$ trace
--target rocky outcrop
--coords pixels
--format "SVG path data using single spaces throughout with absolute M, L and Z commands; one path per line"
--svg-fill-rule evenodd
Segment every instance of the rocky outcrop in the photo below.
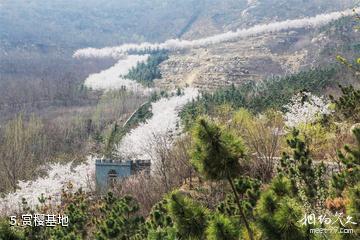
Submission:
M 191 85 L 203 89 L 211 90 L 219 87 L 233 84 L 238 85 L 248 80 L 256 81 L 276 75 L 283 75 L 292 72 L 296 72 L 300 70 L 306 62 L 307 53 L 299 51 L 290 47 L 296 42 L 293 37 L 298 34 L 293 31 L 289 33 L 271 34 L 239 40 L 233 42 L 223 43 L 205 48 L 193 49 L 171 55 L 169 59 L 161 64 L 162 79 L 156 81 L 157 86 L 165 88 L 172 88 L 176 86 L 180 86 Z M 291 42 L 288 48 L 277 51 L 276 47 L 277 43 Z

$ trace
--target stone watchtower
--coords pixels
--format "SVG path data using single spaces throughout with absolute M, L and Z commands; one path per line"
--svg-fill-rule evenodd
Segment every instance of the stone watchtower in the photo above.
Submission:
M 97 189 L 103 192 L 115 186 L 116 182 L 122 179 L 138 173 L 144 171 L 148 174 L 150 174 L 151 161 L 145 160 L 125 161 L 121 161 L 106 159 L 102 159 L 100 160 L 96 160 L 96 185 Z

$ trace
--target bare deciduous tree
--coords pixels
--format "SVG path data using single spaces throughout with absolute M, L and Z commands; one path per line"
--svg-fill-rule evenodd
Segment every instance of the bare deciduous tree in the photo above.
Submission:
M 256 117 L 252 115 L 245 109 L 241 109 L 235 114 L 232 126 L 238 134 L 242 136 L 246 143 L 253 158 L 253 173 L 265 181 L 271 179 L 273 172 L 275 161 L 274 163 L 275 158 L 279 156 L 279 151 L 281 144 L 281 138 L 283 134 L 284 125 L 282 115 L 275 111 L 270 110 L 261 115 Z
M 192 178 L 194 171 L 192 166 L 189 161 L 188 151 L 190 144 L 190 139 L 188 135 L 181 136 L 174 142 L 170 133 L 160 135 L 158 134 L 153 134 L 148 146 L 144 146 L 152 160 L 152 170 L 150 176 L 143 173 L 130 177 L 120 182 L 115 189 L 116 192 L 121 195 L 130 194 L 136 198 L 142 206 L 142 208 L 145 214 L 149 212 L 152 206 L 157 202 L 168 192 L 185 184 L 191 188 L 192 184 Z
M 8 123 L 5 127 L 3 137 L 1 138 L 0 155 L 0 163 L 3 168 L 3 173 L 6 177 L 4 180 L 10 185 L 13 190 L 16 190 L 17 181 L 27 177 L 32 173 L 35 167 L 44 161 L 44 153 L 46 153 L 46 141 L 45 136 L 42 132 L 42 125 L 40 120 L 32 116 L 26 124 L 21 113 L 18 117 Z

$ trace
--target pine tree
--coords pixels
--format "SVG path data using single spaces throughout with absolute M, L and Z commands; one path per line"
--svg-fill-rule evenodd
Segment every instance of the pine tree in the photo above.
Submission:
M 239 197 L 234 184 L 234 178 L 238 176 L 242 171 L 242 165 L 238 162 L 245 159 L 245 148 L 240 138 L 236 137 L 229 132 L 217 126 L 216 124 L 202 118 L 197 121 L 197 123 L 193 130 L 193 135 L 194 143 L 191 156 L 192 158 L 192 162 L 199 173 L 207 179 L 216 181 L 221 180 L 227 180 L 229 183 L 233 192 L 239 211 L 242 220 L 248 232 L 249 238 L 254 240 L 253 233 L 250 227 L 250 225 L 242 209 Z
M 8 219 L 0 219 L 0 240 L 25 240 L 25 237 L 23 236 L 23 232 L 15 227 L 10 226 L 9 223 Z
M 260 227 L 264 235 L 265 239 L 280 239 L 278 240 L 287 239 L 302 240 L 308 239 L 305 230 L 301 225 L 299 221 L 303 216 L 302 206 L 293 194 L 291 181 L 283 176 L 279 175 L 273 179 L 267 190 L 262 193 L 256 207 L 256 216 Z
M 353 224 L 349 227 L 355 230 L 353 234 L 342 234 L 343 239 L 359 239 L 360 237 L 360 225 L 359 227 L 360 221 L 360 215 L 359 217 L 360 211 L 360 183 L 358 182 L 357 184 L 349 189 L 348 195 L 349 203 L 346 207 L 346 216 L 351 217 L 351 221 L 358 224 Z
M 171 240 L 176 238 L 177 232 L 172 220 L 170 216 L 169 217 L 169 212 L 167 207 L 168 205 L 168 200 L 165 198 L 160 202 L 155 205 L 152 209 L 151 213 L 149 215 L 146 225 L 148 235 L 147 239 L 152 240 Z
M 181 88 L 178 87 L 176 91 L 176 95 L 179 96 L 183 95 L 182 94 Z
M 345 149 L 345 154 L 340 151 L 338 154 L 340 160 L 342 164 L 343 169 L 337 174 L 333 174 L 332 185 L 337 191 L 337 195 L 341 195 L 341 194 L 346 187 L 352 187 L 360 182 L 360 128 L 355 128 L 353 131 L 356 141 L 356 146 L 352 148 L 345 144 L 344 151 Z
M 239 238 L 239 230 L 237 227 L 230 218 L 225 216 L 226 215 L 219 214 L 215 214 L 215 215 L 209 222 L 209 224 L 206 230 L 206 235 L 208 240 L 238 240 Z
M 244 210 L 247 217 L 253 218 L 253 210 L 260 196 L 260 189 L 261 183 L 259 180 L 248 177 L 241 177 L 234 180 L 235 187 L 241 199 L 241 205 Z M 228 216 L 237 216 L 240 214 L 235 201 L 233 194 L 227 194 L 224 201 L 219 204 L 218 209 L 220 212 Z
M 299 130 L 293 128 L 292 138 L 286 141 L 293 151 L 292 157 L 285 153 L 283 154 L 278 171 L 280 175 L 285 176 L 291 180 L 291 184 L 292 192 L 299 195 L 305 198 L 308 203 L 310 203 L 312 208 L 314 208 L 322 204 L 325 199 L 325 194 L 327 190 L 326 184 L 323 184 L 325 181 L 324 177 L 325 167 L 323 163 L 321 163 L 317 166 L 314 165 L 310 156 L 310 152 L 305 142 L 300 139 L 299 134 Z
M 86 238 L 89 235 L 87 227 L 92 217 L 90 211 L 90 207 L 89 196 L 80 189 L 75 193 L 67 192 L 63 191 L 62 198 L 63 206 L 64 215 L 69 216 L 69 226 L 67 227 L 58 226 L 44 234 L 47 237 L 43 238 L 46 239 L 50 237 L 48 235 L 52 236 L 50 238 L 55 240 L 66 239 L 74 239 L 78 240 Z
M 330 98 L 335 105 L 335 109 L 337 117 L 341 120 L 350 120 L 351 122 L 358 123 L 360 120 L 360 89 L 354 89 L 354 87 L 350 85 L 351 86 L 346 87 L 339 85 L 340 89 L 341 89 L 342 95 L 340 98 L 336 100 L 333 96 L 330 96 Z
M 136 215 L 136 213 L 139 209 L 139 205 L 132 197 L 126 196 L 122 198 L 118 199 L 110 191 L 105 199 L 104 204 L 101 208 L 102 216 L 97 223 L 97 231 L 95 235 L 97 240 L 120 239 L 136 239 L 136 235 L 141 235 L 144 220 L 142 217 Z
M 167 207 L 169 211 L 169 214 L 174 223 L 176 229 L 178 233 L 180 239 L 203 239 L 207 223 L 208 214 L 206 209 L 191 199 L 185 196 L 179 192 L 174 192 L 170 194 Z
M 351 217 L 353 222 L 358 223 L 350 227 L 354 229 L 354 234 L 342 234 L 341 237 L 343 239 L 359 239 L 360 229 L 359 225 L 360 219 L 359 215 L 360 211 L 360 169 L 360 128 L 355 128 L 353 131 L 356 140 L 356 144 L 353 148 L 347 145 L 344 146 L 345 153 L 341 152 L 338 154 L 342 164 L 342 168 L 339 173 L 333 175 L 332 180 L 332 186 L 335 191 L 336 197 L 339 197 L 349 203 L 346 206 L 345 213 L 347 217 Z

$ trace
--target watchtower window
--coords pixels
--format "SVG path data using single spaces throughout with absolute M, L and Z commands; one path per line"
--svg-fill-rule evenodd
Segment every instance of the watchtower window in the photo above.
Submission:
M 117 179 L 118 175 L 117 177 L 117 172 L 114 170 L 110 170 L 108 173 L 108 185 L 111 189 L 112 188 L 115 186 Z

